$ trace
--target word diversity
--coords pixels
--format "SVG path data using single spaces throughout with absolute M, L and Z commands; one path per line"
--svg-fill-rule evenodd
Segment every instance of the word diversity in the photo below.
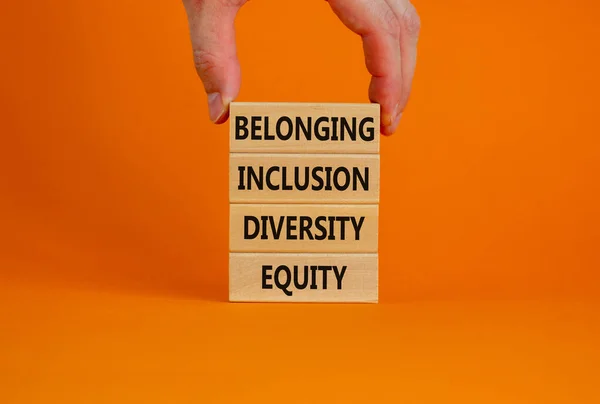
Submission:
M 379 104 L 259 103 L 235 103 L 230 105 L 230 139 L 229 184 L 230 206 L 229 235 L 229 300 L 235 302 L 378 302 L 378 222 L 380 183 L 379 129 L 380 121 Z

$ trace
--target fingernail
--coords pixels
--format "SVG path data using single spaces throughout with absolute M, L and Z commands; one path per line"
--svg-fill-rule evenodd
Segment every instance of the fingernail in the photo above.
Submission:
M 220 93 L 217 92 L 208 94 L 208 99 L 209 115 L 212 122 L 217 122 L 226 111 L 225 104 L 224 106 L 223 100 Z
M 397 104 L 392 115 L 392 120 L 391 118 L 390 125 L 385 129 L 387 129 L 385 134 L 388 135 L 392 135 L 397 128 L 398 125 L 402 116 L 402 113 L 400 109 L 400 105 L 398 104 Z

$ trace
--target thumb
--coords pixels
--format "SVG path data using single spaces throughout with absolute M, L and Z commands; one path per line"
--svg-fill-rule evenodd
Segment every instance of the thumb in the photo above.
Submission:
M 234 22 L 237 12 L 247 0 L 183 0 L 188 18 L 195 67 L 206 91 L 210 118 L 215 123 L 223 123 L 228 120 L 230 102 L 236 98 L 239 92 L 241 79 L 240 65 L 237 57 Z

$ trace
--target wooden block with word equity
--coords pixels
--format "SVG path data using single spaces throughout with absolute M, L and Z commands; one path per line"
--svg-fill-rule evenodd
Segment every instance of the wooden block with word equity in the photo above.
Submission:
M 370 252 L 374 253 L 378 251 L 378 205 L 341 205 L 275 204 L 230 204 L 230 252 Z
M 322 103 L 255 103 L 233 102 L 230 106 L 230 152 L 259 153 L 331 153 L 378 154 L 380 145 L 380 104 Z
M 376 303 L 378 299 L 378 254 L 359 254 L 355 253 L 335 254 L 294 254 L 272 253 L 229 253 L 229 300 L 235 302 L 351 302 Z
M 238 153 L 230 153 L 230 182 L 229 194 L 231 203 L 375 203 L 379 203 L 379 155 L 270 154 Z

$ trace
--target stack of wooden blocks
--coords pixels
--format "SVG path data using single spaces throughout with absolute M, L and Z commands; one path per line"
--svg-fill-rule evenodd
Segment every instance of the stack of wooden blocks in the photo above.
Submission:
M 379 139 L 380 109 L 378 104 L 247 103 L 232 103 L 230 110 L 230 182 L 229 300 L 238 302 L 378 302 L 378 230 L 380 179 Z

